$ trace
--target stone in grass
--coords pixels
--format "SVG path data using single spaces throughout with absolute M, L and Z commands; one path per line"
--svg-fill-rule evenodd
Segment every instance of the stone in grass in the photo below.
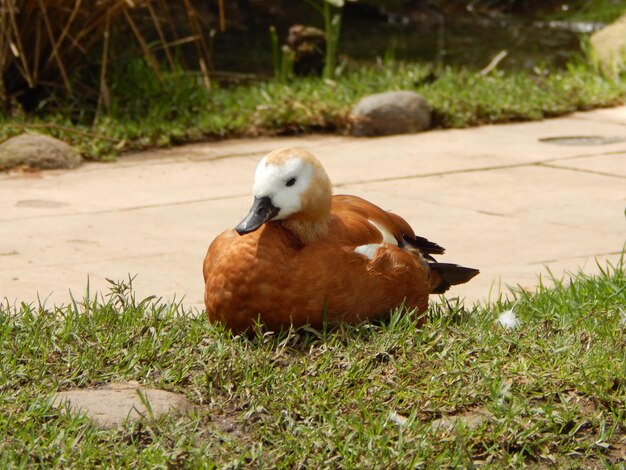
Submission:
M 592 34 L 590 39 L 591 53 L 594 58 L 603 72 L 609 75 L 616 75 L 626 70 L 626 14 L 624 14 L 613 23 L 608 25 L 601 30 Z
M 46 135 L 25 133 L 8 139 L 0 144 L 0 170 L 6 170 L 17 167 L 40 170 L 74 168 L 80 165 L 82 160 L 80 154 L 70 146 L 62 141 Z
M 363 98 L 352 108 L 351 119 L 353 123 L 352 134 L 356 136 L 376 136 L 413 133 L 424 131 L 430 127 L 432 111 L 425 99 L 420 94 L 409 91 L 395 91 L 370 95 Z
M 182 395 L 162 390 L 141 387 L 135 382 L 121 382 L 95 388 L 70 390 L 57 393 L 54 399 L 54 407 L 61 408 L 67 405 L 72 412 L 83 412 L 95 423 L 108 428 L 115 428 L 127 421 L 136 421 L 143 417 L 156 418 L 166 414 L 182 415 L 195 407 Z M 151 413 L 147 409 L 140 395 L 142 393 L 150 407 Z
M 431 429 L 437 431 L 444 432 L 448 432 L 454 429 L 457 425 L 461 425 L 470 430 L 474 430 L 481 426 L 484 423 L 490 420 L 492 416 L 489 412 L 480 409 L 478 410 L 472 410 L 456 415 L 442 417 L 431 422 Z

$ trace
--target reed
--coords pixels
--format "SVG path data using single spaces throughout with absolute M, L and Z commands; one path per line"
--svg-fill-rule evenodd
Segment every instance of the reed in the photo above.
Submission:
M 108 96 L 107 69 L 117 59 L 128 56 L 130 50 L 139 51 L 158 79 L 163 65 L 173 70 L 176 66 L 175 57 L 179 56 L 180 48 L 190 43 L 195 44 L 195 64 L 190 65 L 201 72 L 205 86 L 211 87 L 209 72 L 211 61 L 209 45 L 205 35 L 208 28 L 201 24 L 197 10 L 190 0 L 163 1 L 157 0 L 0 0 L 0 108 L 7 108 L 16 100 L 22 102 L 28 95 L 45 96 L 62 93 L 72 98 L 85 98 L 81 95 L 96 96 L 99 107 L 106 107 L 110 100 Z M 100 71 L 97 75 L 99 84 L 72 83 L 76 72 L 87 67 L 95 67 Z M 174 18 L 183 24 L 173 25 Z M 225 18 L 222 10 L 219 18 Z

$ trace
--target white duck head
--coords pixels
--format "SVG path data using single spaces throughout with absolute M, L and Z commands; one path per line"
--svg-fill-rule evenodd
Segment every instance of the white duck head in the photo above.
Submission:
M 306 150 L 295 148 L 286 148 L 271 152 L 262 159 L 256 170 L 253 189 L 254 201 L 250 212 L 236 228 L 237 232 L 242 235 L 255 231 L 268 221 L 279 221 L 296 235 L 304 243 L 308 243 L 325 234 L 329 223 L 332 192 L 329 178 L 318 160 Z

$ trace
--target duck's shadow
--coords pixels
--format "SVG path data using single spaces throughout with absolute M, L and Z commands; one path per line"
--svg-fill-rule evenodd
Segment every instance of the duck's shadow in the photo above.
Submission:
M 307 325 L 296 327 L 291 326 L 277 331 L 268 330 L 262 323 L 256 322 L 253 328 L 249 329 L 245 333 L 233 334 L 224 329 L 224 334 L 231 334 L 233 338 L 244 342 L 252 348 L 266 348 L 278 350 L 287 348 L 296 352 L 308 352 L 313 348 L 325 345 L 347 345 L 354 342 L 360 343 L 374 341 L 385 335 L 404 334 L 419 334 L 425 324 L 435 323 L 440 327 L 459 325 L 467 321 L 475 313 L 477 305 L 467 309 L 461 299 L 455 297 L 448 299 L 442 296 L 440 302 L 431 304 L 428 310 L 418 314 L 414 311 L 402 306 L 395 309 L 387 316 L 373 321 L 364 321 L 356 325 L 344 323 L 334 324 L 324 324 L 322 328 L 317 329 Z

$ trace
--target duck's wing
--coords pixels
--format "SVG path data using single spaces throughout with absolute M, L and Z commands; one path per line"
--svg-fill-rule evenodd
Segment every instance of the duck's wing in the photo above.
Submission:
M 436 243 L 415 234 L 410 225 L 401 217 L 394 213 L 386 211 L 375 205 L 361 198 L 354 196 L 338 195 L 333 197 L 333 213 L 337 213 L 343 220 L 349 222 L 353 229 L 357 228 L 370 239 L 364 243 L 393 242 L 393 238 L 397 247 L 414 255 L 428 264 L 431 272 L 431 293 L 442 293 L 448 290 L 450 286 L 465 283 L 478 274 L 479 270 L 450 263 L 439 263 L 432 255 L 444 255 L 445 249 Z M 370 229 L 368 225 L 372 226 L 375 230 Z
M 358 227 L 362 232 L 373 233 L 380 233 L 379 239 L 370 240 L 372 242 L 384 241 L 391 243 L 394 238 L 396 246 L 417 250 L 428 259 L 433 259 L 430 254 L 443 254 L 446 250 L 439 245 L 423 237 L 416 235 L 410 225 L 403 218 L 396 214 L 385 210 L 357 196 L 338 195 L 333 197 L 332 213 L 339 215 L 344 220 L 348 220 L 354 225 L 360 225 L 367 224 L 373 226 L 374 230 L 368 230 Z

